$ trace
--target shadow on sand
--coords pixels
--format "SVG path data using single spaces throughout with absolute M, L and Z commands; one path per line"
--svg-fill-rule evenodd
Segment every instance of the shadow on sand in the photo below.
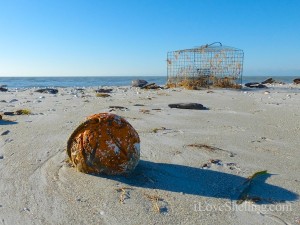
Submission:
M 0 125 L 12 125 L 17 124 L 17 122 L 8 120 L 0 120 Z
M 163 163 L 157 163 L 141 160 L 133 173 L 126 177 L 120 176 L 100 176 L 106 178 L 115 180 L 133 186 L 138 187 L 149 188 L 174 192 L 217 198 L 223 198 L 231 200 L 237 200 L 241 192 L 244 188 L 243 184 L 246 180 L 246 178 L 235 175 L 209 170 L 180 165 Z M 280 187 L 265 183 L 266 179 L 272 175 L 267 174 L 266 175 L 262 175 L 253 181 L 249 194 L 260 198 L 270 200 L 266 202 L 264 201 L 260 203 L 280 202 L 291 201 L 297 200 L 299 196 L 295 193 Z

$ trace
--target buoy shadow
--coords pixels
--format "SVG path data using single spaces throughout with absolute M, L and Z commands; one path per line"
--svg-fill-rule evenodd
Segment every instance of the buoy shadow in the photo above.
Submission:
M 7 120 L 0 120 L 0 125 L 13 125 L 18 123 L 18 122 Z
M 180 165 L 164 163 L 157 163 L 141 160 L 135 170 L 129 176 L 100 176 L 109 179 L 116 180 L 125 184 L 137 187 L 148 188 L 173 192 L 210 197 L 217 198 L 222 198 L 232 200 L 237 200 L 244 188 L 243 185 L 248 178 L 216 171 Z M 298 194 L 288 190 L 265 182 L 267 178 L 271 176 L 269 173 L 254 180 L 251 186 L 250 195 L 269 200 L 269 202 L 261 202 L 266 204 L 270 203 L 279 202 L 294 201 L 299 198 Z

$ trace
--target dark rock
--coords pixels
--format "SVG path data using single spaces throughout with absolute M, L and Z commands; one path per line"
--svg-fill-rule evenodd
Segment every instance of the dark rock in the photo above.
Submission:
M 109 106 L 110 109 L 115 109 L 124 110 L 128 110 L 128 108 L 127 107 L 119 106 Z
M 15 99 L 13 99 L 8 102 L 10 103 L 17 102 L 19 100 Z
M 276 82 L 273 78 L 269 78 L 264 81 L 260 83 L 262 84 L 271 84 Z
M 58 92 L 58 90 L 57 89 L 49 88 L 45 88 L 43 89 L 39 89 L 35 91 L 41 93 L 42 93 L 57 94 Z
M 205 110 L 209 109 L 205 107 L 201 104 L 197 103 L 177 103 L 175 104 L 169 104 L 168 106 L 171 108 L 187 109 L 201 110 Z
M 143 104 L 135 104 L 132 106 L 146 106 Z
M 2 114 L 7 115 L 14 115 L 14 112 L 5 112 Z
M 3 92 L 7 92 L 8 90 L 8 89 L 4 87 L 0 87 L 0 91 Z
M 263 84 L 259 84 L 259 85 L 253 87 L 260 88 L 269 88 L 267 86 Z
M 147 84 L 141 87 L 141 89 L 156 89 L 163 88 L 159 86 L 154 83 L 149 83 L 151 84 Z
M 245 86 L 248 87 L 252 87 L 254 85 L 258 85 L 261 83 L 255 82 L 251 82 L 249 83 L 245 83 Z
M 256 82 L 249 82 L 251 83 L 246 83 L 245 86 L 251 88 L 266 88 L 268 87 L 263 84 Z
M 141 80 L 137 79 L 139 80 L 133 80 L 132 83 L 132 87 L 142 87 L 148 84 L 149 83 L 145 80 Z
M 292 81 L 296 84 L 300 84 L 300 78 L 297 78 Z
M 102 89 L 102 88 L 94 91 L 97 93 L 110 93 L 114 90 L 112 89 Z
M 5 131 L 1 134 L 2 136 L 6 135 L 11 131 L 7 130 Z

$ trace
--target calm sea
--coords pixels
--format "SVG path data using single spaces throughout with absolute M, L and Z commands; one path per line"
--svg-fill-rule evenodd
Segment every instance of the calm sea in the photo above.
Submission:
M 166 76 L 114 76 L 108 77 L 97 77 L 0 77 L 0 85 L 7 85 L 8 88 L 19 88 L 42 87 L 80 87 L 103 86 L 127 86 L 131 85 L 131 81 L 137 79 L 142 79 L 147 81 L 150 83 L 155 83 L 159 85 L 165 85 L 167 78 Z M 243 84 L 250 82 L 261 82 L 270 77 L 258 76 L 243 76 Z M 292 76 L 274 76 L 273 79 L 286 83 L 292 83 L 296 77 Z
M 88 76 L 84 77 L 80 77 L 75 77 L 0 77 L 0 85 L 7 85 L 8 88 L 18 88 L 41 87 L 83 87 L 106 86 L 127 86 L 131 85 L 131 80 L 141 79 L 146 80 L 150 83 L 155 83 L 159 85 L 162 85 L 166 83 L 166 77 L 162 76 L 143 76 L 139 77 L 135 76 L 113 76 L 107 77 L 103 76 L 95 77 Z

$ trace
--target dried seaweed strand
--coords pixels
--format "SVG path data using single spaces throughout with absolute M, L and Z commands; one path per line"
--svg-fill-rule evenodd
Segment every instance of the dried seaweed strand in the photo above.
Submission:
M 190 144 L 186 146 L 190 147 L 203 148 L 210 151 L 217 151 L 215 150 L 225 151 L 225 150 L 215 147 L 207 145 L 208 144 Z
M 194 148 L 204 149 L 210 151 L 210 152 L 221 151 L 231 154 L 229 155 L 232 156 L 236 155 L 236 154 L 230 151 L 229 151 L 216 147 L 205 144 L 190 144 L 185 146 L 190 147 L 196 147 Z
M 150 195 L 145 193 L 144 195 L 152 202 L 153 207 L 154 211 L 158 212 L 159 214 L 161 211 L 161 210 L 158 203 L 159 201 L 163 201 L 163 199 L 156 195 Z
M 128 191 L 126 190 L 133 190 L 133 188 L 127 187 L 123 187 L 115 189 L 119 192 L 121 192 L 120 196 L 119 197 L 119 202 L 122 204 L 124 204 L 125 199 L 128 199 L 129 197 Z
M 163 127 L 159 128 L 154 128 L 152 131 L 153 133 L 157 133 L 159 131 L 167 130 L 167 128 Z

